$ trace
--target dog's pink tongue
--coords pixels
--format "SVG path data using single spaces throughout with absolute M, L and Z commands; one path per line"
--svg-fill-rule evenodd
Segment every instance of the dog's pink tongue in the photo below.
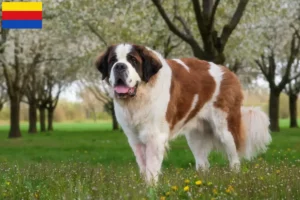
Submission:
M 115 86 L 114 89 L 117 93 L 128 93 L 128 92 L 130 88 L 125 86 Z

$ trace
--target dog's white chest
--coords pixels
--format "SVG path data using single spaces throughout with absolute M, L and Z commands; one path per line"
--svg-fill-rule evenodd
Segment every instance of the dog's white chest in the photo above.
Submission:
M 115 102 L 115 110 L 118 121 L 122 127 L 123 128 L 125 127 L 129 129 L 134 132 L 138 132 L 142 129 L 148 124 L 153 123 L 154 119 L 154 115 L 151 111 L 151 104 L 144 103 L 143 105 L 139 103 L 132 104 L 128 104 L 125 106 L 123 106 Z

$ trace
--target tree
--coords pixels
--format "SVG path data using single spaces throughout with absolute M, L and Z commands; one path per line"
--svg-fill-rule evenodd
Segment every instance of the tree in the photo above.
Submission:
M 25 95 L 27 99 L 27 101 L 24 101 L 27 103 L 29 107 L 29 113 L 28 111 L 29 117 L 29 126 L 28 133 L 37 133 L 37 90 L 36 85 L 37 87 L 37 81 L 36 72 L 33 72 L 30 77 L 29 81 L 26 88 Z
M 61 82 L 55 82 L 58 80 L 51 74 L 46 74 L 47 78 L 47 83 L 48 95 L 46 107 L 48 114 L 47 118 L 48 120 L 48 125 L 47 130 L 49 131 L 53 131 L 53 121 L 54 111 L 58 103 L 59 97 L 63 89 L 63 85 L 64 86 Z M 55 90 L 56 88 L 56 92 Z
M 3 73 L 2 72 L 1 67 L 0 70 L 0 113 L 1 111 L 3 108 L 3 107 L 7 100 L 7 90 L 5 82 Z
M 41 65 L 38 69 L 37 66 L 34 71 L 30 74 L 28 80 L 25 90 L 25 95 L 27 100 L 23 101 L 28 104 L 29 108 L 29 113 L 28 111 L 29 117 L 29 126 L 28 133 L 37 133 L 37 118 L 38 98 L 38 88 L 40 87 L 41 83 L 42 75 L 41 70 L 42 72 Z M 39 40 L 35 46 L 34 43 L 31 47 L 32 51 L 32 55 L 41 55 L 46 45 L 43 41 Z M 35 63 L 39 66 L 42 62 L 49 61 L 49 58 L 45 58 L 45 56 L 42 57 L 44 58 L 41 58 L 39 63 Z
M 270 90 L 269 105 L 270 129 L 273 131 L 279 131 L 279 98 L 281 93 L 288 83 L 295 79 L 297 79 L 300 75 L 300 73 L 295 74 L 293 77 L 290 77 L 291 71 L 294 66 L 294 68 L 298 67 L 296 61 L 297 56 L 299 56 L 300 48 L 300 38 L 298 38 L 298 32 L 296 29 L 292 35 L 290 43 L 290 51 L 288 55 L 285 60 L 281 59 L 276 60 L 275 50 L 271 47 L 268 48 L 269 51 L 267 57 L 263 53 L 260 57 L 260 59 L 256 59 L 255 61 L 267 81 L 268 81 Z M 277 76 L 281 76 L 281 80 L 277 85 L 276 80 Z M 278 62 L 281 61 L 281 63 Z
M 102 102 L 97 99 L 96 98 L 93 92 L 90 91 L 94 89 L 90 89 L 90 88 L 84 86 L 86 84 L 80 84 L 80 86 L 83 85 L 83 86 L 80 90 L 77 95 L 78 95 L 78 97 L 82 99 L 82 103 L 85 109 L 87 118 L 92 118 L 94 121 L 95 123 L 97 120 L 97 113 L 102 112 L 104 106 Z
M 47 97 L 47 92 L 44 88 L 46 84 L 46 79 L 43 78 L 41 81 L 41 83 L 38 88 L 37 90 L 38 96 L 38 106 L 39 114 L 40 130 L 41 132 L 45 132 L 46 130 L 46 115 Z
M 287 93 L 289 97 L 289 101 L 290 121 L 290 127 L 293 128 L 297 128 L 299 127 L 298 123 L 297 108 L 297 104 L 298 96 L 300 92 L 300 77 L 298 77 L 296 78 L 290 82 L 287 88 Z M 298 40 L 300 40 L 300 35 L 298 30 L 300 30 L 300 4 L 299 2 L 298 9 L 298 17 L 297 15 L 295 26 L 293 26 L 297 34 Z M 292 71 L 291 75 L 294 76 L 300 73 L 300 57 L 297 58 L 297 63 L 295 68 L 294 71 Z M 298 28 L 296 27 L 298 24 Z
M 193 8 L 197 25 L 198 31 L 201 37 L 201 42 L 196 40 L 196 36 L 193 32 L 186 20 L 179 13 L 179 8 L 178 1 L 174 0 L 174 19 L 183 27 L 182 31 L 175 22 L 171 20 L 166 11 L 163 7 L 162 1 L 158 0 L 152 0 L 158 11 L 164 20 L 171 31 L 180 38 L 188 44 L 189 44 L 193 52 L 194 56 L 203 59 L 214 62 L 222 65 L 225 61 L 224 50 L 228 40 L 240 21 L 243 15 L 248 2 L 248 0 L 240 0 L 238 4 L 234 13 L 229 21 L 223 28 L 219 37 L 215 25 L 215 18 L 220 0 L 212 1 L 214 0 L 202 0 L 202 9 L 199 0 L 192 0 Z
M 81 85 L 82 85 L 92 93 L 95 99 L 102 103 L 104 106 L 105 111 L 111 115 L 112 117 L 112 129 L 114 130 L 118 130 L 119 127 L 118 124 L 115 113 L 114 108 L 113 102 L 111 96 L 108 91 L 104 82 L 99 79 L 92 74 L 91 74 L 83 76 L 81 81 Z M 96 78 L 91 78 L 91 77 L 95 77 Z
M 48 131 L 54 131 L 53 124 L 53 120 L 54 112 L 57 106 L 61 92 L 70 84 L 75 80 L 76 76 L 75 76 L 78 68 L 70 61 L 71 57 L 65 59 L 59 62 L 55 61 L 46 62 L 45 65 L 46 66 L 42 74 L 42 78 L 39 83 L 37 98 L 38 100 L 38 107 L 40 115 L 40 119 L 41 129 L 42 132 L 46 130 L 45 116 L 47 110 L 47 121 L 48 119 L 47 128 Z M 59 60 L 61 59 L 56 59 Z
M 40 61 L 41 54 L 37 54 L 32 57 L 31 54 L 31 48 L 28 48 L 28 44 L 32 42 L 30 37 L 26 38 L 23 34 L 20 38 L 21 32 L 14 32 L 6 30 L 2 29 L 1 32 L 1 44 L 2 48 L 0 54 L 0 59 L 2 70 L 3 70 L 10 103 L 10 125 L 9 138 L 21 137 L 20 124 L 19 126 L 20 104 L 21 100 L 25 92 L 28 81 L 30 75 L 34 70 L 36 66 Z M 10 35 L 7 33 L 13 33 Z M 8 42 L 10 39 L 11 43 Z M 12 53 L 12 55 L 9 54 Z M 12 57 L 12 59 L 9 58 Z
M 7 90 L 4 82 L 1 82 L 5 80 L 0 80 L 1 81 L 0 84 L 0 111 L 1 111 L 4 105 L 7 100 Z M 0 75 L 2 76 L 1 73 Z
M 297 110 L 297 106 L 298 96 L 300 92 L 300 76 L 296 78 L 289 83 L 286 88 L 286 92 L 289 97 L 289 104 L 290 122 L 290 128 L 298 128 L 299 126 L 297 121 L 298 119 Z M 291 76 L 294 76 L 300 73 L 300 62 L 299 58 L 298 58 L 294 69 L 291 74 Z M 299 38 L 300 40 L 300 37 Z
M 290 121 L 290 128 L 298 128 L 299 126 L 297 121 L 298 119 L 297 110 L 297 106 L 298 96 L 300 92 L 300 80 L 298 79 L 297 78 L 294 84 L 290 83 L 288 86 L 287 93 L 289 97 L 289 103 Z

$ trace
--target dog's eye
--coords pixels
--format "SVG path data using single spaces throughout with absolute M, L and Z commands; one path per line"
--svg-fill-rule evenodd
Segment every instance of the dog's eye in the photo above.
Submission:
M 111 63 L 115 63 L 117 60 L 116 56 L 113 56 L 110 60 L 109 62 Z
M 133 64 L 137 64 L 137 61 L 135 57 L 131 56 L 129 56 L 129 61 Z

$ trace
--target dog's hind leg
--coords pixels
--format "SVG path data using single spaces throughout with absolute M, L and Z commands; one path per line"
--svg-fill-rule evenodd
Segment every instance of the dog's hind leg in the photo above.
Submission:
M 214 134 L 215 138 L 219 141 L 221 149 L 226 152 L 229 161 L 230 167 L 231 169 L 235 171 L 239 171 L 240 167 L 240 162 L 235 142 L 233 135 L 229 130 L 228 127 L 227 117 L 227 113 L 226 113 L 219 109 L 215 109 L 212 116 L 212 119 L 210 120 Z
M 204 171 L 209 169 L 209 163 L 208 158 L 209 154 L 213 147 L 213 135 L 210 126 L 207 121 L 201 120 L 199 120 L 199 121 L 196 128 L 191 130 L 190 132 L 186 134 L 186 138 L 189 146 L 195 158 L 196 165 L 196 169 L 199 170 L 199 169 L 204 170 Z

